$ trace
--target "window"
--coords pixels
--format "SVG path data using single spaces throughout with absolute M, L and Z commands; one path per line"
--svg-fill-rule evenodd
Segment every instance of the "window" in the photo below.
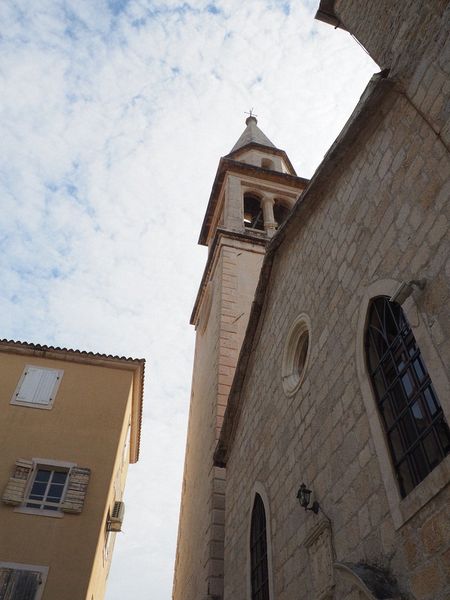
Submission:
M 273 208 L 275 220 L 278 226 L 281 226 L 287 218 L 290 212 L 290 209 L 279 201 L 277 200 Z
M 274 168 L 274 164 L 273 160 L 266 158 L 262 158 L 261 163 L 261 167 L 267 169 L 273 170 Z
M 284 350 L 282 362 L 282 384 L 286 395 L 291 396 L 298 390 L 305 376 L 310 350 L 310 324 L 308 316 L 302 313 L 294 322 L 288 334 Z
M 379 297 L 372 301 L 369 308 L 368 323 L 365 339 L 367 365 L 375 394 L 378 408 L 387 438 L 391 457 L 395 470 L 401 496 L 405 497 L 415 487 L 437 466 L 450 451 L 450 431 L 424 361 L 409 324 L 400 305 L 391 302 L 385 297 Z
M 51 409 L 63 375 L 63 370 L 51 369 L 30 365 L 26 365 L 11 400 L 11 404 L 16 404 L 36 408 Z
M 41 598 L 48 571 L 48 567 L 35 566 L 0 562 L 0 600 L 38 600 Z
M 90 476 L 90 469 L 79 467 L 71 463 L 64 462 L 47 459 L 36 459 L 30 460 L 18 459 L 12 474 L 7 483 L 1 499 L 3 503 L 17 507 L 16 511 L 24 513 L 40 514 L 49 516 L 62 517 L 64 513 L 80 513 L 83 508 Z
M 249 229 L 253 229 L 257 230 L 264 231 L 264 224 L 263 213 L 260 200 L 258 197 L 252 194 L 246 193 L 244 196 L 244 226 Z
M 261 496 L 255 493 L 255 499 L 252 512 L 251 520 L 250 543 L 251 590 L 251 596 L 252 600 L 269 600 L 269 586 L 268 563 L 267 547 L 266 524 L 266 518 L 264 506 Z
M 55 511 L 61 509 L 61 503 L 67 483 L 69 473 L 68 469 L 45 467 L 38 466 L 36 470 L 30 491 L 27 498 L 26 507 L 47 510 L 51 510 Z

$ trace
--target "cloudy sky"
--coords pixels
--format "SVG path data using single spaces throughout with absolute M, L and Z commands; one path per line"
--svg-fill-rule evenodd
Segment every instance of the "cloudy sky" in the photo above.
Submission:
M 1 0 L 0 15 L 0 337 L 148 359 L 141 461 L 129 470 L 125 532 L 118 535 L 106 600 L 133 598 L 170 599 L 189 396 L 194 336 L 188 321 L 207 252 L 196 243 L 219 157 L 228 153 L 243 130 L 246 111 L 254 107 L 261 128 L 278 147 L 286 150 L 299 175 L 310 177 L 342 127 L 377 66 L 348 34 L 313 20 L 319 0 L 79 0 Z

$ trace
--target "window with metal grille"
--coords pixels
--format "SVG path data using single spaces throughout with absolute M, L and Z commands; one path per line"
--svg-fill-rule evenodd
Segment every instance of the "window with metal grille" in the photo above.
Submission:
M 366 338 L 366 358 L 378 406 L 386 434 L 401 494 L 403 498 L 428 475 L 443 459 L 450 451 L 450 431 L 420 351 L 410 326 L 400 305 L 382 296 L 372 300 L 369 310 Z
M 252 600 L 269 600 L 268 562 L 267 553 L 266 520 L 264 505 L 260 495 L 256 493 L 251 519 L 250 551 L 251 561 L 251 580 Z
M 26 507 L 40 509 L 56 511 L 60 509 L 62 500 L 66 485 L 68 476 L 68 469 L 39 466 L 36 471 L 26 502 Z

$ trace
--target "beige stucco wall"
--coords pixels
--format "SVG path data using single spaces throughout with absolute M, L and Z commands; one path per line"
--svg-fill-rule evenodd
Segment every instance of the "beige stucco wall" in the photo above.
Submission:
M 71 462 L 91 469 L 91 477 L 82 514 L 64 514 L 63 519 L 14 512 L 14 507 L 0 503 L 0 561 L 50 566 L 44 594 L 44 600 L 100 600 L 103 596 L 107 565 L 103 565 L 102 548 L 105 532 L 105 514 L 112 500 L 114 474 L 121 459 L 120 449 L 124 441 L 125 427 L 128 423 L 131 405 L 132 372 L 86 364 L 79 364 L 64 360 L 55 360 L 0 352 L 0 442 L 2 459 L 0 463 L 0 487 L 5 487 L 17 458 L 40 458 Z M 45 410 L 11 405 L 10 401 L 25 364 L 63 369 L 64 373 L 52 410 Z
M 325 181 L 318 180 L 301 218 L 297 218 L 275 256 L 258 341 L 251 358 L 242 394 L 243 410 L 227 466 L 225 539 L 225 600 L 249 598 L 248 539 L 250 512 L 256 484 L 266 491 L 270 514 L 272 569 L 274 596 L 277 600 L 315 599 L 326 584 L 336 585 L 334 599 L 365 598 L 331 566 L 332 559 L 344 562 L 368 562 L 392 573 L 403 593 L 418 600 L 445 600 L 450 596 L 449 456 L 396 508 L 409 518 L 401 519 L 392 507 L 396 489 L 387 488 L 386 470 L 392 467 L 377 451 L 377 413 L 368 409 L 374 401 L 356 366 L 361 363 L 361 306 L 367 306 L 366 290 L 375 289 L 378 281 L 387 294 L 395 282 L 426 277 L 427 285 L 404 305 L 449 423 L 450 413 L 447 375 L 450 371 L 450 262 L 449 218 L 450 160 L 432 108 L 430 119 L 419 111 L 425 106 L 439 107 L 443 96 L 442 86 L 432 84 L 423 68 L 416 98 L 429 98 L 418 110 L 398 87 L 393 89 L 384 103 L 362 127 L 356 141 L 346 150 L 345 159 Z M 281 359 L 290 325 L 301 312 L 311 319 L 311 355 L 305 379 L 299 391 L 290 399 L 282 392 Z M 327 572 L 327 557 L 319 560 L 323 538 L 314 539 L 314 528 L 323 517 L 302 510 L 295 496 L 302 481 L 310 487 L 331 521 L 330 568 Z M 370 36 L 385 35 L 359 13 L 361 26 Z M 428 29 L 426 42 L 442 39 Z M 417 19 L 417 3 L 409 3 L 412 18 Z M 387 4 L 368 3 L 376 10 Z M 355 3 L 337 2 L 339 8 Z M 382 38 L 368 42 L 382 45 Z M 441 133 L 448 130 L 440 120 Z

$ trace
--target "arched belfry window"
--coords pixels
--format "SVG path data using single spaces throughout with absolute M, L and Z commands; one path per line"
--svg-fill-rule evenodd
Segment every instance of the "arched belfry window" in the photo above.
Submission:
M 256 493 L 251 518 L 250 547 L 251 569 L 251 600 L 269 600 L 268 556 L 267 550 L 266 516 L 263 502 L 260 495 Z
M 443 459 L 450 451 L 450 431 L 420 351 L 410 326 L 400 305 L 390 301 L 385 297 L 378 297 L 372 301 L 369 308 L 368 325 L 365 339 L 367 364 L 386 435 L 401 494 L 403 498 L 428 475 Z
M 244 225 L 246 228 L 264 231 L 264 221 L 262 208 L 260 199 L 257 196 L 247 192 L 244 196 Z
M 290 208 L 289 208 L 279 201 L 277 200 L 274 205 L 273 209 L 274 213 L 274 217 L 276 222 L 278 226 L 281 226 L 287 218 L 290 212 Z

